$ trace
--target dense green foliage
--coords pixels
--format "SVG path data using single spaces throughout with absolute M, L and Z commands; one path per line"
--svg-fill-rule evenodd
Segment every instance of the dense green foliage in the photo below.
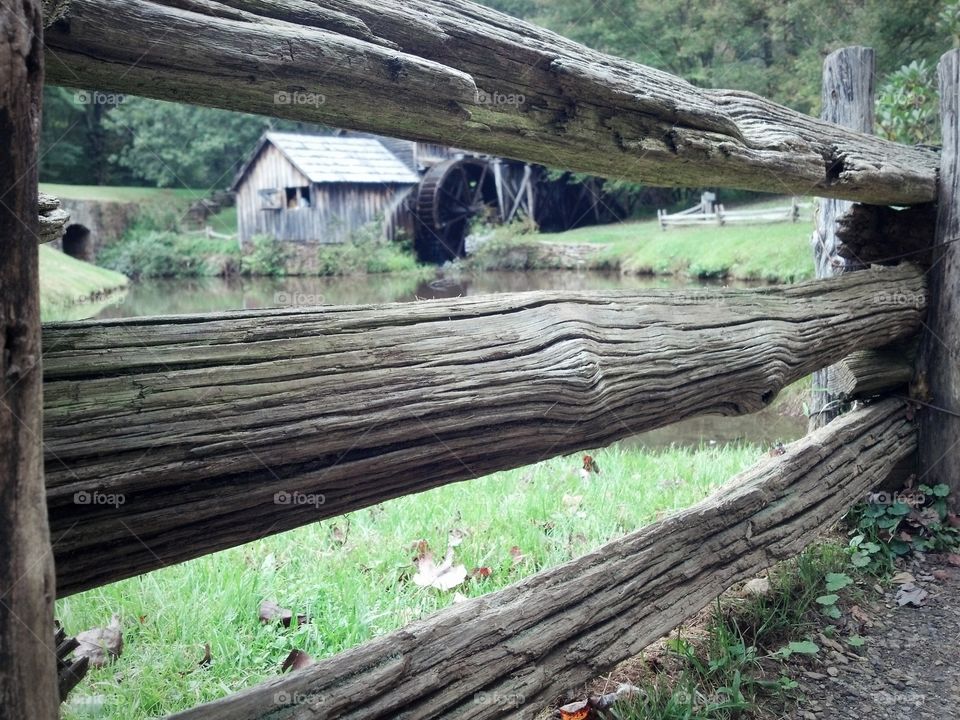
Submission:
M 526 19 L 594 48 L 665 70 L 705 87 L 727 87 L 752 91 L 804 112 L 819 112 L 821 61 L 828 52 L 847 45 L 867 45 L 876 49 L 878 74 L 883 77 L 914 60 L 934 61 L 951 46 L 960 21 L 950 26 L 949 19 L 957 16 L 956 3 L 942 0 L 837 0 L 828 4 L 819 0 L 712 0 L 664 2 L 648 0 L 482 0 L 485 4 Z
M 416 270 L 418 266 L 410 241 L 389 241 L 384 235 L 381 222 L 374 222 L 353 231 L 344 243 L 333 245 L 319 245 L 317 252 L 317 274 L 326 276 L 345 275 L 365 273 L 407 272 Z
M 145 206 L 135 221 L 118 241 L 105 245 L 98 254 L 97 263 L 135 279 L 143 277 L 203 277 L 235 274 L 240 268 L 240 251 L 236 241 L 208 238 L 201 234 L 184 232 L 180 222 L 180 217 L 173 208 Z
M 318 126 L 214 109 L 92 91 L 83 91 L 47 86 L 44 91 L 41 176 L 45 182 L 104 185 L 145 185 L 155 187 L 218 189 L 226 188 L 262 133 L 269 129 L 322 131 Z

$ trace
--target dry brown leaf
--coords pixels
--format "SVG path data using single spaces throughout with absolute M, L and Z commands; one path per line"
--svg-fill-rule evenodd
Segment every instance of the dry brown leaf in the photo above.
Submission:
M 113 615 L 109 624 L 106 628 L 96 628 L 82 632 L 76 635 L 76 639 L 79 644 L 74 653 L 75 658 L 87 657 L 91 666 L 99 668 L 121 655 L 123 648 L 123 641 L 121 625 L 118 615 Z
M 293 649 L 281 665 L 281 673 L 291 669 L 295 671 L 303 669 L 313 664 L 314 660 L 304 651 L 297 649 Z
M 212 662 L 211 647 L 209 643 L 205 643 L 204 655 L 198 665 L 201 668 L 209 666 Z
M 259 611 L 259 618 L 262 624 L 268 624 L 274 622 L 278 622 L 285 627 L 290 627 L 293 620 L 293 613 L 290 609 L 281 607 L 273 601 L 266 600 L 261 603 Z M 297 625 L 303 625 L 309 622 L 309 618 L 304 614 L 297 614 Z
M 587 720 L 590 716 L 591 712 L 591 708 L 588 701 L 577 701 L 579 702 L 570 703 L 559 708 L 561 720 Z

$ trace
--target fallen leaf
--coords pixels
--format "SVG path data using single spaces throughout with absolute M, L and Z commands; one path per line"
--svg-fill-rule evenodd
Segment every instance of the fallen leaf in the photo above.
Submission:
M 285 672 L 289 669 L 295 670 L 301 670 L 311 665 L 315 662 L 308 654 L 301 650 L 297 649 L 293 649 L 281 665 L 281 672 Z
M 285 627 L 289 627 L 292 621 L 293 614 L 290 609 L 280 607 L 276 602 L 266 600 L 261 603 L 259 610 L 259 619 L 262 624 L 267 624 L 278 621 Z
M 212 662 L 211 647 L 209 643 L 206 643 L 204 655 L 198 665 L 201 668 L 209 666 Z
M 333 541 L 340 545 L 344 545 L 347 540 L 349 532 L 349 524 L 347 524 L 346 528 L 342 528 L 339 524 L 334 524 L 330 531 L 330 536 Z
M 109 624 L 106 628 L 95 628 L 77 634 L 76 639 L 79 644 L 74 653 L 75 660 L 86 656 L 91 666 L 99 668 L 121 655 L 123 648 L 123 642 L 121 625 L 118 615 L 113 615 Z
M 925 599 L 928 595 L 927 591 L 913 584 L 905 584 L 897 591 L 896 600 L 899 606 L 903 607 L 909 605 L 915 607 L 921 607 Z
M 579 701 L 562 706 L 559 709 L 561 720 L 586 720 L 592 712 L 588 701 Z
M 866 613 L 859 605 L 854 605 L 850 608 L 850 612 L 853 617 L 860 622 L 864 623 L 868 623 L 872 621 L 871 616 Z
M 285 627 L 290 627 L 292 623 L 293 613 L 290 609 L 280 607 L 277 603 L 268 600 L 262 602 L 260 607 L 259 616 L 261 623 L 266 624 L 273 622 L 278 622 Z M 310 622 L 310 618 L 304 614 L 299 614 L 296 616 L 298 626 L 306 624 Z
M 514 566 L 524 561 L 526 557 L 518 546 L 514 546 L 510 548 L 509 552 L 512 558 L 512 562 Z
M 492 575 L 492 571 L 490 567 L 483 566 L 481 567 L 476 567 L 471 571 L 470 576 L 473 579 L 484 579 L 488 578 Z
M 951 553 L 946 555 L 946 559 L 949 564 L 956 567 L 960 567 L 960 554 Z
M 416 554 L 413 561 L 416 562 L 424 557 L 431 552 L 429 544 L 425 539 L 421 539 L 412 544 L 411 549 L 415 550 Z
M 944 581 L 949 579 L 950 575 L 948 571 L 940 569 L 941 570 L 934 570 L 932 574 L 935 579 L 939 581 Z
M 915 577 L 911 573 L 907 572 L 900 572 L 895 575 L 891 578 L 891 582 L 895 584 L 901 585 L 912 584 L 915 582 Z
M 589 473 L 600 474 L 600 470 L 596 462 L 592 456 L 588 455 L 583 455 L 583 469 Z
M 464 582 L 467 576 L 467 572 L 465 566 L 461 564 L 454 564 L 454 545 L 450 545 L 442 562 L 438 564 L 434 561 L 433 553 L 428 550 L 424 555 L 418 557 L 414 561 L 418 571 L 413 577 L 413 582 L 420 587 L 432 587 L 442 591 L 448 591 Z
M 950 526 L 956 528 L 960 528 L 960 516 L 953 512 L 948 512 L 947 517 L 947 521 Z

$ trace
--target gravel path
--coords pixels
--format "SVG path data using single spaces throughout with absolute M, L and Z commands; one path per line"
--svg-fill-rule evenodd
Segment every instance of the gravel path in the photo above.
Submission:
M 821 637 L 817 640 L 824 650 L 817 664 L 800 673 L 800 688 L 805 698 L 789 717 L 799 720 L 950 720 L 960 717 L 960 568 L 951 566 L 945 558 L 931 556 L 922 561 L 914 561 L 904 570 L 914 577 L 914 586 L 928 593 L 920 607 L 900 606 L 897 599 L 903 588 L 912 590 L 906 576 L 899 577 L 901 584 L 883 592 L 878 601 L 854 614 L 867 644 L 855 650 Z

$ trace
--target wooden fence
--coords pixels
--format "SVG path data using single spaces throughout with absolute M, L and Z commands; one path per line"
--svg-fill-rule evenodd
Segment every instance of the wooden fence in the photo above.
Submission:
M 722 203 L 714 202 L 706 196 L 714 197 L 712 193 L 705 193 L 699 205 L 674 213 L 668 213 L 663 209 L 658 209 L 657 216 L 661 229 L 665 231 L 672 226 L 732 225 L 737 224 L 765 224 L 781 222 L 798 222 L 801 218 L 801 211 L 814 208 L 812 203 L 799 203 L 796 198 L 792 198 L 791 204 L 783 206 L 727 211 Z
M 175 716 L 189 720 L 293 718 L 528 718 L 562 691 L 598 675 L 696 612 L 730 584 L 793 554 L 916 451 L 927 481 L 958 483 L 957 352 L 960 332 L 950 312 L 960 290 L 956 199 L 960 50 L 945 54 L 940 66 L 945 149 L 909 148 L 799 114 L 746 93 L 702 90 L 661 72 L 594 52 L 471 2 L 344 0 L 333 10 L 321 4 L 90 0 L 48 0 L 44 44 L 38 0 L 0 6 L 0 57 L 0 115 L 3 177 L 19 177 L 0 206 L 0 235 L 8 240 L 0 272 L 0 547 L 0 718 L 51 720 L 58 716 L 52 599 L 394 497 L 584 448 L 703 413 L 737 414 L 762 409 L 785 384 L 827 365 L 838 368 L 830 388 L 840 400 L 873 398 L 761 462 L 695 507 L 496 593 L 476 598 L 309 667 Z M 758 290 L 530 294 L 354 308 L 333 307 L 65 323 L 40 328 L 37 300 L 36 132 L 44 48 L 48 80 L 310 120 L 419 139 L 651 183 L 750 188 L 874 203 L 836 209 L 828 243 L 820 227 L 818 255 L 831 270 L 851 254 L 889 264 L 782 288 Z M 274 94 L 289 87 L 314 88 L 329 100 L 320 106 L 273 105 Z M 828 58 L 825 81 L 840 83 L 837 103 L 858 97 L 831 68 L 865 54 L 850 48 Z M 505 107 L 477 102 L 478 92 L 523 94 L 528 104 Z M 124 493 L 125 503 L 113 507 L 77 501 L 95 493 Z M 930 208 L 895 210 L 885 205 L 920 205 L 940 199 L 935 234 Z M 294 492 L 325 498 L 307 506 L 277 501 Z M 910 250 L 893 229 L 909 226 Z M 903 254 L 929 268 L 896 263 Z

